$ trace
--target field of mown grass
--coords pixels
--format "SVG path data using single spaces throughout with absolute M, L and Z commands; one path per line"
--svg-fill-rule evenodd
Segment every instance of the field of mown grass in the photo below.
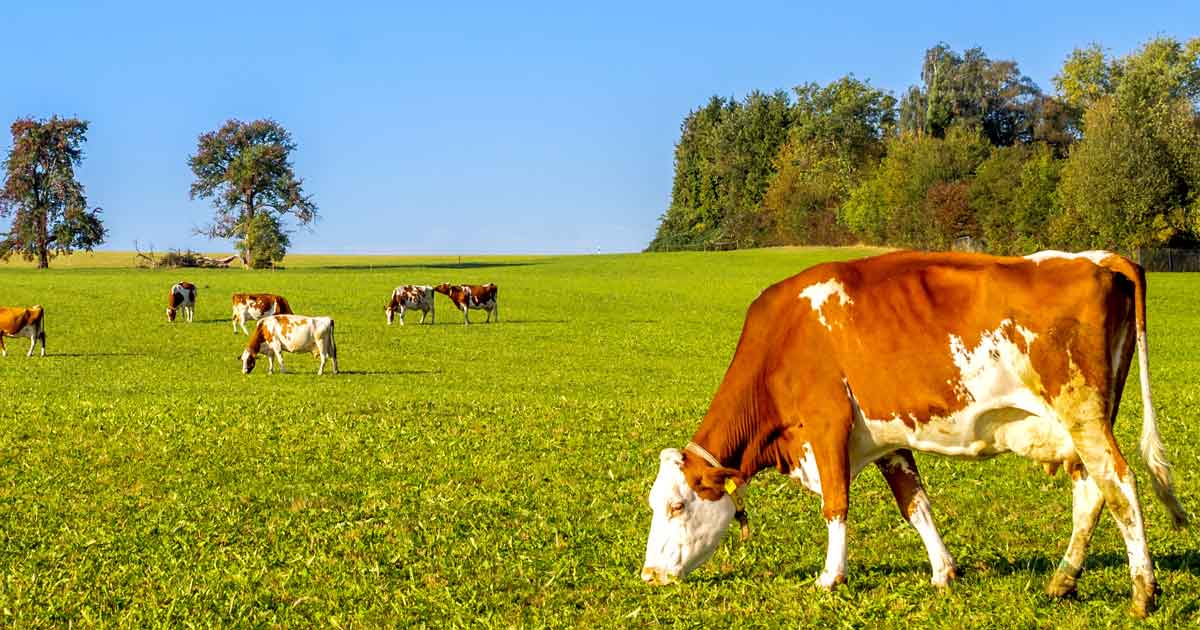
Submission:
M 129 269 L 129 255 L 101 254 L 43 271 L 0 264 L 0 305 L 45 305 L 49 356 L 25 359 L 25 340 L 11 340 L 0 368 L 0 626 L 510 627 L 678 625 L 688 627 L 1024 627 L 1087 628 L 1130 625 L 1127 562 L 1116 528 L 1106 515 L 1096 535 L 1077 601 L 1051 601 L 1041 593 L 1066 545 L 1071 526 L 1070 483 L 1014 456 L 974 463 L 919 456 L 945 540 L 960 565 L 961 579 L 946 593 L 929 587 L 927 558 L 916 534 L 902 521 L 878 472 L 869 467 L 852 487 L 849 585 L 830 595 L 813 588 L 824 557 L 825 530 L 817 499 L 771 470 L 754 479 L 748 501 L 754 537 L 745 544 L 729 538 L 710 562 L 682 585 L 653 589 L 638 580 L 650 514 L 644 502 L 663 447 L 684 445 L 699 421 L 735 347 L 745 308 L 763 287 L 822 260 L 863 255 L 867 250 L 775 249 L 743 252 L 557 257 L 295 257 L 283 271 Z M 1198 392 L 1200 278 L 1190 274 L 1150 275 L 1151 366 L 1161 427 L 1185 506 L 1200 514 Z M 282 292 L 300 313 L 336 317 L 342 375 L 317 378 L 312 357 L 291 354 L 286 375 L 240 374 L 238 357 L 246 339 L 229 326 L 229 293 L 248 290 Z M 1140 475 L 1162 596 L 1149 627 L 1178 627 L 1200 623 L 1200 544 L 1192 531 L 1174 532 L 1150 492 L 1135 449 L 1141 404 L 1135 385 L 1128 390 L 1117 432 Z M 436 326 L 386 327 L 382 308 L 397 283 L 498 282 L 501 323 L 466 327 L 440 295 Z M 162 312 L 168 286 L 185 277 L 200 287 L 196 323 L 168 325 Z

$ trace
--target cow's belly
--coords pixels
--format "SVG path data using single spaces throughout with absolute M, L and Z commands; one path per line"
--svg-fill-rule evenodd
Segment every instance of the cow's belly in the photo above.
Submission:
M 37 330 L 33 325 L 27 325 L 14 332 L 9 332 L 5 330 L 0 330 L 0 336 L 25 337 L 32 339 L 35 337 Z
M 1040 462 L 1062 462 L 1074 458 L 1075 448 L 1069 433 L 1053 409 L 1029 390 L 1017 390 L 991 400 L 973 402 L 964 408 L 945 416 L 919 422 L 915 416 L 905 417 L 898 413 L 886 418 L 867 418 L 855 403 L 855 419 L 850 439 L 851 463 L 855 473 L 885 454 L 900 448 L 966 459 L 984 459 L 1008 452 L 1013 452 Z

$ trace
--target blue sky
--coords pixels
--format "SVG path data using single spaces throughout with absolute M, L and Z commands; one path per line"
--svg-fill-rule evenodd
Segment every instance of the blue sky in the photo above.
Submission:
M 323 215 L 312 231 L 293 235 L 293 251 L 341 253 L 542 253 L 638 251 L 648 242 L 670 196 L 673 147 L 682 117 L 713 94 L 742 96 L 752 89 L 773 90 L 811 81 L 825 83 L 850 72 L 898 95 L 918 80 L 922 51 L 942 40 L 959 50 L 979 44 L 993 58 L 1011 58 L 1044 89 L 1071 49 L 1096 41 L 1122 55 L 1154 36 L 1193 37 L 1200 22 L 1200 2 L 1088 3 L 1054 2 L 961 3 L 801 2 L 455 3 L 214 1 L 170 3 L 42 0 L 7 4 L 0 13 L 0 56 L 6 64 L 0 90 L 0 122 L 23 116 L 75 115 L 91 121 L 86 160 L 79 173 L 92 205 L 105 207 L 110 249 L 132 249 L 135 239 L 145 246 L 229 250 L 229 244 L 190 235 L 213 214 L 207 202 L 188 200 L 192 175 L 186 163 L 199 135 L 230 119 L 274 118 L 290 130 L 299 146 L 293 161 Z M 6 154 L 12 142 L 5 132 L 0 147 Z

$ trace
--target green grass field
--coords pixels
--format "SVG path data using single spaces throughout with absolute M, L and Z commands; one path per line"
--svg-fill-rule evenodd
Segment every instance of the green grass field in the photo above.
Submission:
M 1132 625 L 1125 551 L 1110 516 L 1098 528 L 1077 600 L 1053 601 L 1041 594 L 1071 533 L 1070 482 L 1016 456 L 970 463 L 918 455 L 940 527 L 962 575 L 948 593 L 932 589 L 920 539 L 902 519 L 876 469 L 867 468 L 852 487 L 848 586 L 830 595 L 812 586 L 824 558 L 825 530 L 817 498 L 771 470 L 756 476 L 747 499 L 754 535 L 746 544 L 729 537 L 713 559 L 682 585 L 653 589 L 638 580 L 650 515 L 645 501 L 662 447 L 682 447 L 697 426 L 732 355 L 746 307 L 762 288 L 819 261 L 863 255 L 867 250 L 776 249 L 740 252 L 602 256 L 470 258 L 294 257 L 283 271 L 128 269 L 129 255 L 78 256 L 45 272 L 0 264 L 0 305 L 45 305 L 49 356 L 25 359 L 26 340 L 9 340 L 9 355 L 0 365 L 0 626 L 531 627 L 549 626 L 820 627 L 1100 627 Z M 1192 426 L 1198 401 L 1200 278 L 1190 274 L 1150 275 L 1151 364 L 1160 424 L 1185 506 L 1200 513 L 1200 427 Z M 299 313 L 335 317 L 342 375 L 317 378 L 314 358 L 289 354 L 287 375 L 240 374 L 243 335 L 231 333 L 229 293 L 268 290 L 286 295 Z M 1118 440 L 1137 467 L 1162 596 L 1150 627 L 1178 627 L 1200 623 L 1200 547 L 1192 531 L 1172 532 L 1135 453 L 1141 412 L 1134 368 L 1119 421 Z M 397 283 L 498 282 L 501 323 L 466 327 L 441 295 L 434 326 L 385 326 L 383 308 Z M 200 287 L 195 324 L 165 323 L 166 290 L 182 278 Z

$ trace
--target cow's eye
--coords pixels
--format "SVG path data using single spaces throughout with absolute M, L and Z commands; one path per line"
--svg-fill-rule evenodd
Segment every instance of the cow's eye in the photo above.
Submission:
M 668 517 L 675 517 L 683 513 L 685 506 L 684 501 L 676 501 L 668 504 Z

